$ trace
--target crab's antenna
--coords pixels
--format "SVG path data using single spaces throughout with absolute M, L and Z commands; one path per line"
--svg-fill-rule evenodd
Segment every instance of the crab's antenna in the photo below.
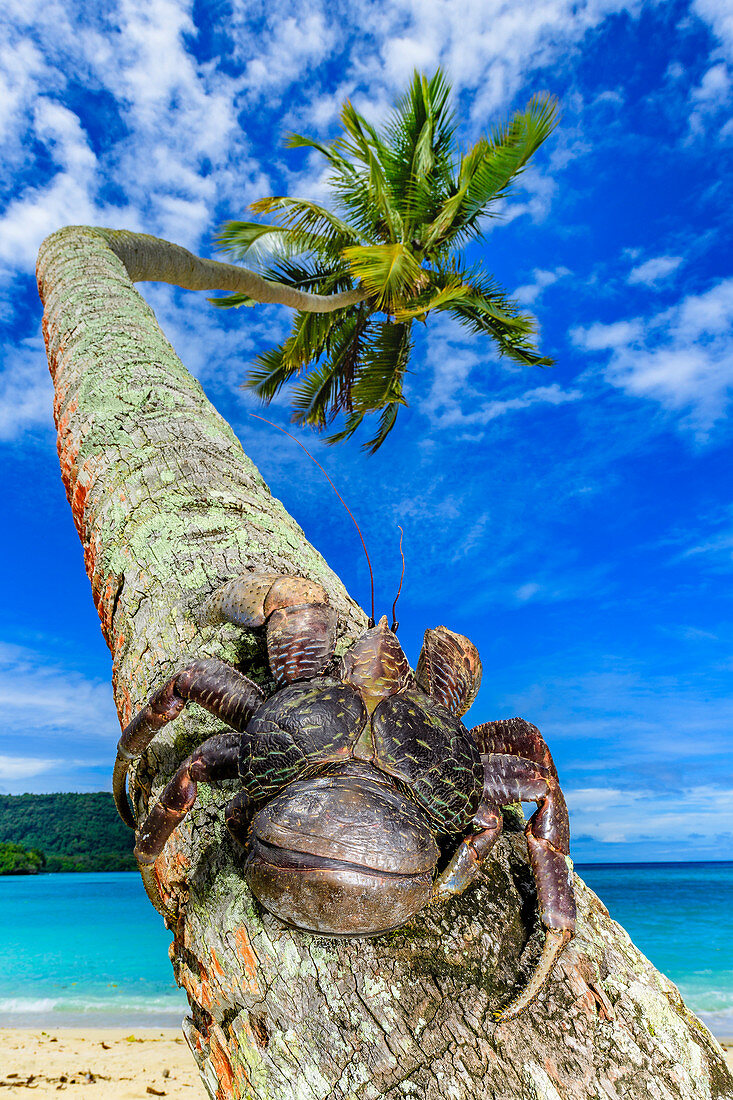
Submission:
M 393 604 L 392 613 L 392 623 L 391 630 L 394 634 L 397 631 L 399 624 L 396 618 L 396 606 L 400 595 L 404 577 L 405 569 L 405 559 L 402 547 L 403 541 L 403 528 L 398 525 L 398 528 L 400 532 L 400 552 L 402 560 L 402 569 L 398 591 Z
M 374 582 L 371 564 L 363 536 L 354 516 L 324 468 L 298 438 L 288 431 L 274 423 L 256 414 L 250 413 L 253 418 L 258 419 L 293 439 L 305 452 L 324 475 L 354 523 L 360 538 L 364 551 L 369 569 L 371 592 L 371 616 L 369 622 L 370 629 L 375 624 Z

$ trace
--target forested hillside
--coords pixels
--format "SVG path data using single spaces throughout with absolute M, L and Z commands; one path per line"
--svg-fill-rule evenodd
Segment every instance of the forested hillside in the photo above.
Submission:
M 37 849 L 45 855 L 45 871 L 112 871 L 135 870 L 137 866 L 132 851 L 134 841 L 133 834 L 118 817 L 111 794 L 106 792 L 84 793 L 0 795 L 0 843 L 18 844 L 28 849 Z

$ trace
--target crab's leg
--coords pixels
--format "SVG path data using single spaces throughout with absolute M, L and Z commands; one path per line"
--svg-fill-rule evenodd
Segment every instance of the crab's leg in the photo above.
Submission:
M 225 809 L 225 823 L 232 836 L 242 847 L 246 847 L 253 799 L 245 789 L 235 795 Z
M 434 900 L 445 900 L 464 891 L 477 875 L 483 862 L 501 834 L 503 822 L 500 804 L 484 790 L 484 796 L 474 819 L 474 826 L 478 826 L 479 830 L 464 839 L 459 846 L 445 869 L 437 878 L 434 889 Z
M 210 596 L 203 608 L 202 621 L 209 624 L 228 622 L 253 629 L 265 624 L 269 662 L 275 679 L 281 684 L 316 676 L 330 660 L 335 649 L 337 615 L 324 588 L 319 583 L 303 577 L 261 573 L 253 573 L 240 576 L 224 584 Z
M 503 804 L 518 801 L 536 801 L 538 805 L 525 830 L 533 873 L 536 881 L 541 919 L 547 930 L 542 956 L 528 985 L 501 1013 L 502 1020 L 515 1017 L 530 1004 L 551 972 L 556 958 L 575 932 L 576 908 L 572 879 L 572 865 L 569 858 L 569 825 L 567 808 L 551 753 L 538 728 L 519 718 L 482 724 L 472 730 L 481 750 L 486 774 L 497 799 Z
M 135 829 L 135 821 L 126 795 L 126 779 L 129 762 L 139 756 L 145 750 L 157 731 L 180 714 L 187 702 L 193 701 L 236 730 L 243 731 L 257 706 L 265 698 L 262 690 L 239 671 L 217 658 L 208 658 L 195 663 L 171 677 L 154 695 L 124 730 L 118 744 L 113 776 L 113 793 L 119 814 L 128 826 Z
M 146 892 L 157 909 L 168 917 L 174 916 L 161 901 L 153 870 L 153 865 L 173 831 L 193 806 L 196 799 L 198 781 L 209 782 L 238 777 L 238 762 L 241 734 L 232 732 L 213 735 L 184 760 L 161 794 L 159 799 L 137 833 L 134 853 L 138 861 Z
M 530 1004 L 550 974 L 556 958 L 574 933 L 576 914 L 569 850 L 569 826 L 566 806 L 550 751 L 537 728 L 518 718 L 479 725 L 471 731 L 479 745 L 484 765 L 485 781 L 482 808 L 498 807 L 520 801 L 536 801 L 538 805 L 525 830 L 533 873 L 536 881 L 541 919 L 547 930 L 542 957 L 528 985 L 501 1013 L 502 1020 L 514 1017 Z M 481 833 L 464 839 L 450 863 L 436 884 L 437 897 L 461 892 L 474 878 L 485 855 L 484 827 Z
M 479 689 L 482 675 L 482 666 L 477 649 L 467 637 L 453 632 L 442 626 L 425 631 L 424 639 L 416 670 L 416 680 L 419 687 L 428 695 L 444 705 L 455 715 L 460 717 L 469 709 Z

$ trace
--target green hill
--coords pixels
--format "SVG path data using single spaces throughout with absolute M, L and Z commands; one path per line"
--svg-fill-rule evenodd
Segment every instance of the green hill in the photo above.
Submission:
M 45 871 L 112 871 L 135 870 L 137 865 L 133 855 L 134 835 L 118 817 L 111 793 L 105 792 L 84 793 L 0 795 L 0 844 L 20 845 L 26 849 L 35 849 L 45 854 Z

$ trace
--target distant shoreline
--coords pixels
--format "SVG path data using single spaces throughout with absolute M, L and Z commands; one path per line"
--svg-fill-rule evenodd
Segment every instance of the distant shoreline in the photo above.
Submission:
M 733 860 L 656 860 L 640 861 L 587 861 L 579 862 L 574 860 L 574 868 L 579 872 L 586 868 L 672 867 L 707 866 L 733 866 Z M 29 871 L 0 873 L 0 880 L 4 878 L 19 877 L 29 878 L 52 875 L 75 874 L 138 874 L 138 868 L 123 868 L 115 867 L 90 869 L 81 867 L 76 868 L 52 869 L 43 868 L 36 871 Z

